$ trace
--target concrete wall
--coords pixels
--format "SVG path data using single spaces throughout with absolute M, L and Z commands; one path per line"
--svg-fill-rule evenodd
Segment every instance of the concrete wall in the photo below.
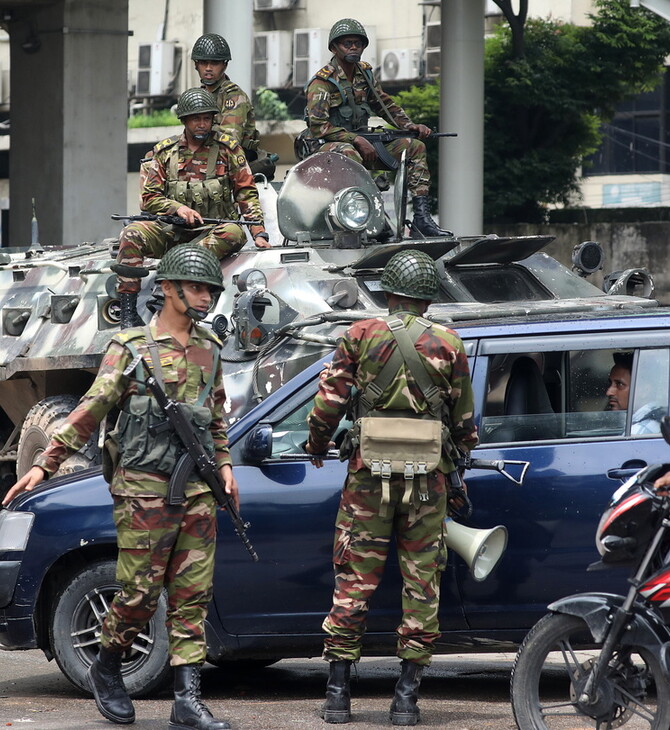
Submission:
M 643 222 L 618 222 L 582 224 L 575 223 L 567 224 L 534 225 L 526 224 L 485 226 L 485 233 L 494 233 L 500 236 L 552 235 L 557 238 L 543 250 L 571 268 L 571 256 L 574 246 L 584 241 L 592 240 L 601 243 L 605 256 L 603 271 L 593 275 L 588 279 L 598 286 L 602 285 L 602 274 L 638 267 L 646 267 L 653 277 L 656 287 L 656 298 L 664 304 L 670 304 L 670 269 L 668 265 L 668 244 L 670 240 L 670 221 L 647 221 Z

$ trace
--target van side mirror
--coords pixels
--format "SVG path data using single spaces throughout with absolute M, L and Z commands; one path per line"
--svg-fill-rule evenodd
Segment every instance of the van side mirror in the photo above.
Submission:
M 244 460 L 253 463 L 260 463 L 272 456 L 273 430 L 272 425 L 268 423 L 260 423 L 248 434 L 245 440 L 242 452 Z

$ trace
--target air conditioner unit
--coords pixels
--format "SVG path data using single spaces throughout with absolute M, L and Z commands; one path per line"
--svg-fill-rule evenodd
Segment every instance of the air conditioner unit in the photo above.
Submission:
M 325 29 L 314 28 L 310 29 L 294 29 L 293 42 L 293 87 L 302 87 L 310 80 L 313 75 L 329 61 L 332 55 L 328 48 L 328 39 L 329 31 Z
M 425 52 L 424 56 L 425 68 L 424 75 L 428 78 L 434 78 L 440 74 L 441 66 L 441 22 L 437 22 L 427 23 L 425 29 Z
M 419 53 L 418 49 L 389 49 L 382 52 L 381 57 L 380 76 L 382 81 L 396 81 L 414 79 L 419 78 Z
M 139 46 L 136 94 L 143 96 L 153 96 L 164 95 L 169 92 L 174 79 L 175 63 L 175 42 L 158 41 L 150 44 L 143 44 Z
M 254 0 L 254 11 L 262 11 L 283 10 L 292 9 L 298 0 Z
M 260 87 L 273 88 L 283 87 L 289 78 L 292 70 L 292 36 L 291 31 L 278 31 L 259 32 L 254 34 L 253 82 L 252 86 L 254 90 Z

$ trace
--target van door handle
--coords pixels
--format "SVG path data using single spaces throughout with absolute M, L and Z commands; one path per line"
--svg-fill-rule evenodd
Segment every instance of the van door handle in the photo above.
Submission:
M 647 463 L 641 460 L 631 460 L 623 464 L 618 468 L 611 469 L 607 471 L 607 477 L 614 480 L 626 480 L 648 465 Z

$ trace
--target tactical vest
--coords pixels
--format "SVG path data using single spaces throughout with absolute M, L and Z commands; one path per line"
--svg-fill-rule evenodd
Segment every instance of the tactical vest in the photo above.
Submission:
M 347 79 L 342 80 L 333 75 L 333 66 L 329 64 L 316 73 L 313 79 L 319 78 L 325 80 L 334 85 L 340 94 L 342 100 L 342 104 L 330 107 L 329 120 L 333 126 L 341 127 L 348 131 L 356 131 L 368 127 L 369 118 L 374 113 L 370 105 L 369 100 L 374 81 L 370 70 L 367 66 L 361 65 L 361 69 L 368 85 L 367 93 L 364 102 L 356 102 L 353 86 Z
M 415 510 L 419 502 L 428 501 L 427 475 L 438 468 L 444 449 L 451 450 L 451 446 L 446 407 L 439 389 L 433 382 L 415 348 L 415 342 L 432 325 L 429 321 L 419 317 L 406 329 L 402 320 L 394 314 L 384 318 L 398 345 L 375 379 L 359 394 L 356 405 L 356 421 L 350 433 L 351 446 L 360 448 L 361 458 L 373 476 L 380 477 L 382 484 L 381 515 L 385 517 L 390 500 L 390 479 L 393 474 L 401 474 L 406 481 L 402 502 Z M 375 406 L 387 388 L 397 376 L 403 363 L 412 375 L 428 405 L 429 413 L 424 415 L 413 411 L 375 410 Z
M 156 474 L 171 475 L 184 450 L 181 440 L 170 430 L 165 430 L 166 416 L 154 398 L 147 393 L 142 366 L 138 364 L 135 375 L 137 381 L 138 393 L 127 398 L 122 407 L 114 431 L 107 436 L 112 443 L 106 445 L 107 451 L 118 451 L 115 459 L 108 454 L 108 466 L 104 469 L 106 481 L 111 481 L 111 472 L 118 466 Z M 194 404 L 181 404 L 209 458 L 213 457 L 215 452 L 213 439 L 210 429 L 212 417 L 211 410 L 204 403 L 212 389 L 216 372 L 216 360 L 220 355 L 219 350 L 217 346 L 213 350 L 214 361 L 209 379 Z M 164 390 L 164 386 L 157 346 L 147 325 L 136 337 L 146 336 L 154 374 Z M 123 343 L 134 359 L 139 353 L 131 340 Z
M 172 145 L 160 143 L 154 150 L 155 154 L 171 146 L 170 152 L 166 167 L 167 177 L 167 197 L 195 210 L 203 217 L 214 218 L 237 218 L 232 201 L 231 190 L 228 177 L 217 177 L 216 168 L 219 152 L 219 142 L 227 143 L 230 139 L 227 135 L 217 133 L 213 143 L 209 146 L 206 172 L 204 180 L 179 180 L 179 152 L 178 137 L 173 139 Z

